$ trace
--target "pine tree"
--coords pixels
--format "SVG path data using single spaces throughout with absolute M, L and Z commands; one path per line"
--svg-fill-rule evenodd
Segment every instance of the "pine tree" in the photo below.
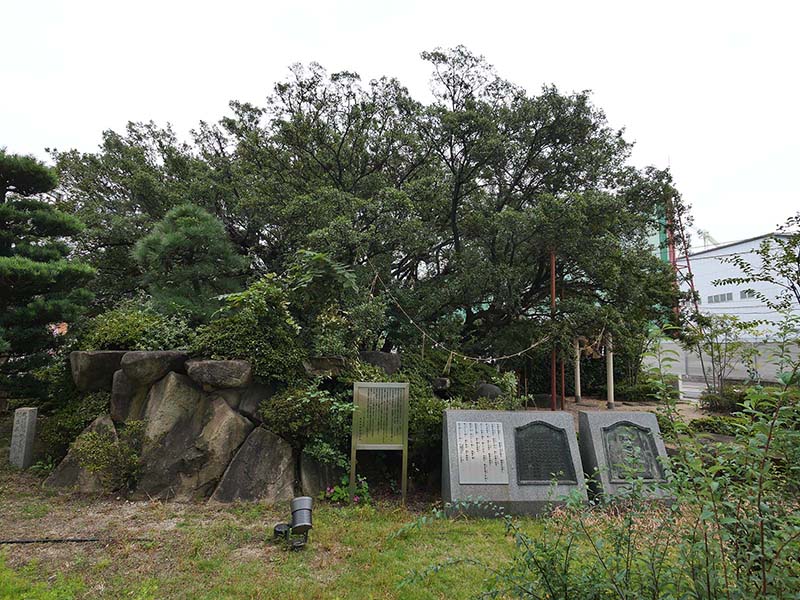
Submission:
M 83 287 L 92 277 L 95 271 L 87 265 L 70 259 L 69 237 L 82 231 L 82 224 L 77 218 L 58 209 L 41 195 L 55 189 L 58 180 L 52 170 L 32 157 L 8 154 L 0 149 L 0 351 L 5 355 L 4 382 L 12 396 L 28 394 L 26 372 L 46 356 L 45 351 L 54 347 L 54 336 L 50 325 L 74 320 L 91 299 L 91 293 Z
M 247 260 L 236 253 L 223 225 L 217 218 L 198 206 L 187 204 L 172 208 L 153 228 L 149 234 L 139 240 L 134 249 L 134 257 L 144 273 L 143 281 L 156 306 L 164 312 L 185 314 L 197 322 L 207 320 L 220 306 L 216 296 L 240 289 L 242 282 L 242 275 L 247 267 Z

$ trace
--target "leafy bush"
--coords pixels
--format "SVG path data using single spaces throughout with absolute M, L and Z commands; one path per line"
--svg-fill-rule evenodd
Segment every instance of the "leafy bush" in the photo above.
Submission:
M 721 393 L 715 393 L 706 389 L 701 395 L 700 403 L 703 408 L 709 411 L 730 413 L 741 409 L 746 396 L 746 390 L 744 387 L 724 386 Z
M 693 420 L 689 424 L 689 428 L 695 432 L 702 432 L 733 436 L 737 434 L 742 425 L 746 424 L 746 420 L 740 417 L 730 416 L 711 416 Z
M 186 319 L 178 315 L 166 316 L 156 311 L 146 296 L 137 299 L 121 301 L 116 307 L 93 318 L 84 326 L 80 341 L 81 348 L 85 350 L 160 350 L 187 349 L 195 336 Z
M 145 423 L 141 421 L 130 421 L 118 427 L 116 437 L 108 431 L 91 431 L 79 437 L 73 446 L 80 465 L 93 473 L 99 474 L 104 486 L 109 491 L 134 490 L 137 478 Z
M 283 437 L 297 448 L 302 448 L 313 439 L 325 439 L 334 443 L 340 440 L 332 439 L 330 434 L 337 428 L 332 421 L 338 418 L 337 411 L 343 413 L 340 420 L 346 420 L 346 416 L 352 413 L 352 400 L 344 408 L 329 391 L 318 389 L 319 380 L 313 380 L 305 385 L 288 389 L 273 396 L 262 406 L 261 411 L 265 426 Z
M 661 396 L 661 390 L 655 378 L 649 373 L 645 372 L 640 375 L 638 381 L 634 383 L 621 382 L 615 386 L 615 398 L 619 400 L 631 402 L 650 402 L 657 401 Z M 669 390 L 671 400 L 679 400 L 678 380 L 677 376 L 671 375 L 664 375 L 663 379 Z
M 255 375 L 283 384 L 289 381 L 295 381 L 304 377 L 302 362 L 306 355 L 305 350 L 298 342 L 299 329 L 288 309 L 289 305 L 285 290 L 276 280 L 275 275 L 268 275 L 241 292 L 225 296 L 226 307 L 217 318 L 199 329 L 192 345 L 192 354 L 215 359 L 245 359 L 252 364 Z
M 45 417 L 41 433 L 41 438 L 48 456 L 54 459 L 58 460 L 64 456 L 75 438 L 97 417 L 108 413 L 110 409 L 110 393 L 103 391 L 99 391 L 82 396 L 78 396 L 57 410 L 49 416 Z

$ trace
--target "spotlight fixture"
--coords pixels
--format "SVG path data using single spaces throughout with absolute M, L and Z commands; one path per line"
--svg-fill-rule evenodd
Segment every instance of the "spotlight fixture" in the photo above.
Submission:
M 306 496 L 303 496 L 292 499 L 291 503 L 291 524 L 281 523 L 274 526 L 274 539 L 284 539 L 290 549 L 297 550 L 305 546 L 308 540 L 308 533 L 312 528 L 312 507 L 313 501 L 311 497 Z

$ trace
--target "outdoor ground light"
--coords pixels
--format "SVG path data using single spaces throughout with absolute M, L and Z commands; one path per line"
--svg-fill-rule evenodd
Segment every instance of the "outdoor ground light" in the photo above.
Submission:
M 312 528 L 312 498 L 307 496 L 294 498 L 291 502 L 291 524 L 280 523 L 274 526 L 274 538 L 277 539 L 283 538 L 291 549 L 296 550 L 305 546 L 308 540 L 308 533 Z

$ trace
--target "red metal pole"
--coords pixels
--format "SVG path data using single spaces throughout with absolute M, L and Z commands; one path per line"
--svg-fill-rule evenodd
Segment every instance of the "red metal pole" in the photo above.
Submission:
M 551 311 L 551 318 L 555 321 L 556 307 L 556 258 L 554 248 L 550 254 Z M 555 339 L 551 355 L 551 410 L 555 411 L 557 409 L 556 370 L 556 356 Z

